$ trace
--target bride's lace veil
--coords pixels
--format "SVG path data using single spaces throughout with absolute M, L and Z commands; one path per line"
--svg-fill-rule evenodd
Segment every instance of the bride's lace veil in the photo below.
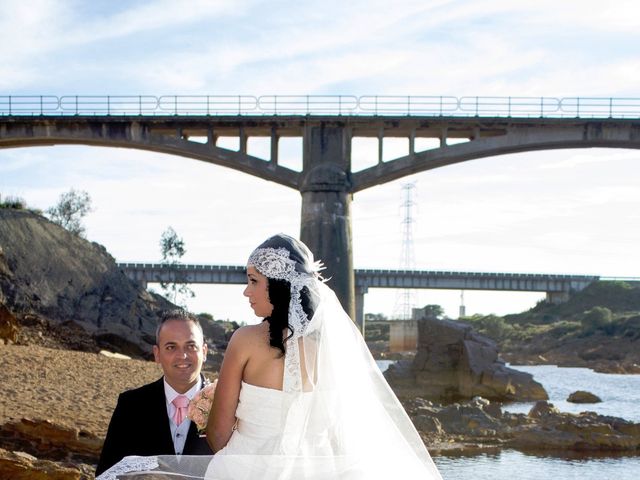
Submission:
M 334 293 L 319 275 L 321 265 L 303 243 L 286 235 L 278 234 L 265 241 L 250 255 L 248 263 L 270 279 L 286 280 L 290 285 L 289 323 L 293 331 L 285 341 L 285 363 L 281 415 L 281 434 L 262 451 L 246 455 L 232 455 L 224 461 L 235 461 L 240 467 L 231 478 L 213 468 L 207 469 L 210 458 L 190 456 L 176 457 L 158 457 L 159 468 L 155 471 L 200 478 L 206 473 L 206 478 L 267 479 L 369 480 L 394 478 L 432 480 L 441 478 L 422 440 L 373 359 L 360 333 L 343 309 Z

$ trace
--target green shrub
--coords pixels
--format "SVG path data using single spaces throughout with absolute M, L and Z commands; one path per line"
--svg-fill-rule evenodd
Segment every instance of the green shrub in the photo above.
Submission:
M 583 332 L 587 334 L 591 334 L 598 330 L 607 330 L 607 327 L 611 325 L 612 318 L 612 314 L 611 310 L 605 307 L 600 307 L 596 306 L 583 313 L 582 317 L 580 320 Z
M 630 317 L 617 319 L 612 322 L 615 326 L 616 333 L 626 337 L 634 340 L 640 338 L 640 315 Z
M 548 323 L 566 319 L 580 319 L 585 312 L 595 307 L 605 307 L 615 313 L 626 313 L 640 311 L 640 284 L 621 281 L 595 281 L 583 290 L 571 293 L 568 301 L 560 304 L 552 304 L 542 300 L 537 303 L 535 307 L 525 312 L 504 316 L 511 323 Z
M 548 333 L 555 338 L 560 338 L 567 335 L 575 333 L 581 330 L 582 327 L 581 322 L 571 321 L 559 321 L 552 325 L 552 327 Z
M 463 320 L 471 325 L 482 334 L 487 336 L 499 342 L 505 340 L 514 333 L 514 327 L 505 321 L 502 317 L 494 315 L 480 316 L 482 315 L 475 315 L 470 317 L 464 317 Z
M 4 198 L 5 199 L 0 198 L 0 208 L 13 209 L 22 210 L 26 208 L 26 201 L 19 197 L 8 196 Z

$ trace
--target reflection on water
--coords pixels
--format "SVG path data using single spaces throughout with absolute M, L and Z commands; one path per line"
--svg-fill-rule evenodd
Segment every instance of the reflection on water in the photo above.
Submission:
M 640 457 L 636 456 L 616 457 L 562 457 L 547 455 L 531 455 L 512 450 L 506 450 L 497 454 L 486 454 L 470 457 L 455 457 L 439 456 L 434 458 L 444 480 L 543 480 L 547 479 L 560 480 L 638 480 L 640 476 Z

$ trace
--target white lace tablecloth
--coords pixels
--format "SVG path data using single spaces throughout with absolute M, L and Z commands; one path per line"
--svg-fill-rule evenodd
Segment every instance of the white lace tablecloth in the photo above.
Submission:
M 117 480 L 118 476 L 128 473 L 135 472 L 143 472 L 155 469 L 159 467 L 158 461 L 156 457 L 128 456 L 95 478 L 98 480 Z

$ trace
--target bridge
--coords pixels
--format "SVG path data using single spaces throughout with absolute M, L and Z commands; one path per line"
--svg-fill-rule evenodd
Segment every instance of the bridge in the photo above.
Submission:
M 357 269 L 354 271 L 356 298 L 356 323 L 362 328 L 364 320 L 364 296 L 370 288 L 485 290 L 546 292 L 547 300 L 554 303 L 559 303 L 567 300 L 571 292 L 580 291 L 593 282 L 600 280 L 599 276 L 539 274 L 493 273 L 401 270 Z M 164 282 L 169 283 L 216 284 L 246 284 L 246 268 L 242 266 L 208 265 L 129 263 L 118 263 L 119 268 L 131 279 L 143 284 Z
M 335 290 L 346 311 L 355 319 L 356 285 L 353 264 L 350 204 L 354 194 L 367 188 L 423 171 L 485 157 L 527 151 L 566 148 L 640 148 L 640 98 L 463 97 L 429 96 L 361 96 L 339 95 L 313 96 L 64 96 L 34 95 L 30 96 L 0 96 L 0 148 L 71 144 L 132 148 L 182 156 L 231 168 L 298 190 L 302 198 L 300 237 L 325 264 Z M 351 164 L 352 141 L 359 137 L 378 139 L 378 152 L 372 166 L 355 172 Z M 279 139 L 296 136 L 302 140 L 302 168 L 299 172 L 279 164 Z M 406 138 L 408 147 L 405 155 L 385 161 L 383 157 L 385 139 Z M 270 143 L 268 159 L 252 153 L 249 139 L 262 137 Z M 217 142 L 222 136 L 238 139 L 238 150 L 221 148 Z M 432 142 L 434 148 L 419 148 Z

